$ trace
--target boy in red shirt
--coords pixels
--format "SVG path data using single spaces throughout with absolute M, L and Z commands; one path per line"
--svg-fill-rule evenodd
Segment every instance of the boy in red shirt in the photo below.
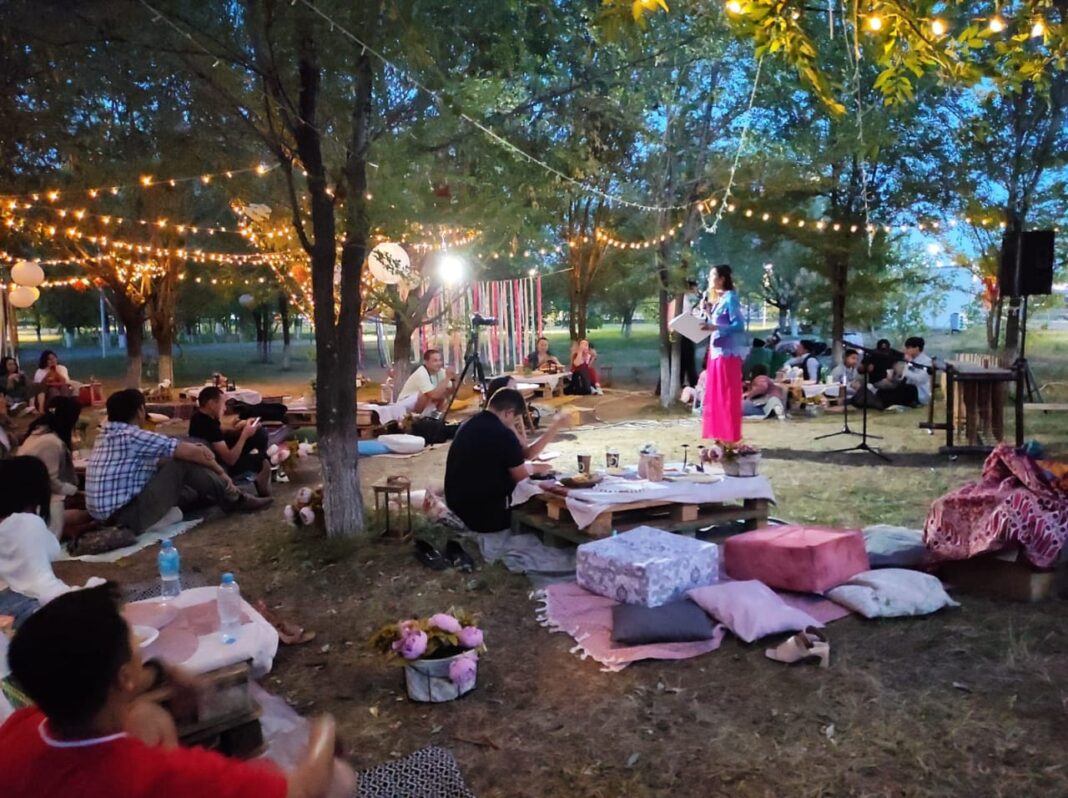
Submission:
M 17 711 L 0 729 L 0 781 L 4 798 L 206 798 L 320 798 L 353 793 L 354 778 L 348 766 L 334 763 L 335 724 L 328 716 L 313 724 L 309 749 L 303 761 L 288 775 L 266 764 L 240 762 L 200 748 L 173 748 L 173 721 L 138 698 L 153 684 L 152 670 L 143 666 L 131 630 L 121 614 L 116 585 L 108 584 L 59 596 L 25 621 L 11 643 L 8 658 L 14 679 L 37 705 Z

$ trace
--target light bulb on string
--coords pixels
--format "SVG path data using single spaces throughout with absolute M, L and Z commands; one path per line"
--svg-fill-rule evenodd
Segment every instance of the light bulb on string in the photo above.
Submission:
M 1006 24 L 1003 18 L 999 15 L 994 15 L 989 21 L 989 29 L 995 33 L 999 33 L 1005 30 Z
M 1046 32 L 1046 26 L 1044 21 L 1041 17 L 1037 17 L 1032 24 L 1030 35 L 1033 38 L 1040 38 L 1044 36 Z
M 935 19 L 931 24 L 932 33 L 936 36 L 941 37 L 946 33 L 947 29 L 946 23 L 940 19 Z
M 742 12 L 742 8 L 741 3 L 737 0 L 730 0 L 726 4 L 726 9 L 729 13 L 734 14 L 739 14 Z
M 878 14 L 872 14 L 867 21 L 867 26 L 871 31 L 876 32 L 880 31 L 883 26 L 883 20 Z

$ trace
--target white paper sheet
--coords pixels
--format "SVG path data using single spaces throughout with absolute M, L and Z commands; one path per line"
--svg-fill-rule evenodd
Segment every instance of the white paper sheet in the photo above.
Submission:
M 697 317 L 691 312 L 686 312 L 672 319 L 669 324 L 669 328 L 673 331 L 688 338 L 695 343 L 700 343 L 709 337 L 712 331 L 703 329 L 703 321 Z

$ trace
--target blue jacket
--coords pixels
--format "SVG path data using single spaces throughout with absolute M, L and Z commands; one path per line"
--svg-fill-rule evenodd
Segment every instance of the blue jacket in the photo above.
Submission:
M 740 301 L 735 291 L 731 290 L 722 294 L 709 313 L 709 321 L 715 328 L 712 332 L 709 350 L 711 359 L 724 356 L 745 356 L 748 348 L 745 338 L 745 321 L 742 313 Z

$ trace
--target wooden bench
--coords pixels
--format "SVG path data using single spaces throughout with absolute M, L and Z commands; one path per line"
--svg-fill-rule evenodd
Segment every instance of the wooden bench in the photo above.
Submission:
M 729 503 L 685 504 L 669 501 L 654 501 L 621 502 L 603 510 L 589 526 L 580 530 L 572 518 L 563 498 L 552 494 L 538 494 L 525 509 L 512 511 L 512 528 L 515 533 L 532 532 L 540 535 L 548 545 L 579 544 L 610 536 L 613 531 L 623 531 L 645 525 L 683 534 L 694 535 L 699 530 L 723 524 L 740 523 L 744 530 L 754 529 L 767 523 L 769 502 L 765 499 L 745 499 L 741 504 Z

